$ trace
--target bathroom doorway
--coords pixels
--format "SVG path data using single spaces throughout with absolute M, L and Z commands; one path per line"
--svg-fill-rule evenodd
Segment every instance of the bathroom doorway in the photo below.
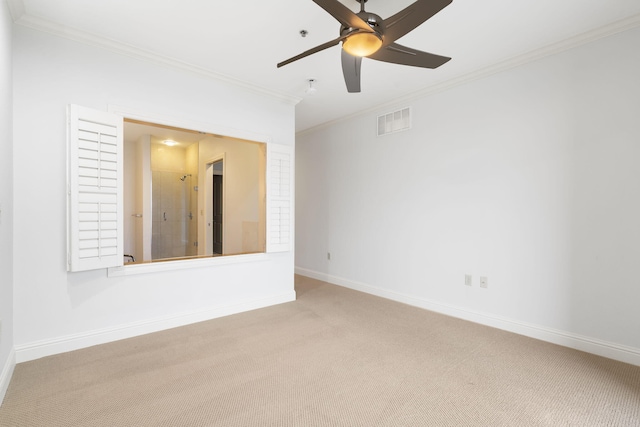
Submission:
M 206 192 L 207 230 L 206 242 L 207 254 L 216 255 L 224 255 L 224 208 L 225 204 L 224 183 L 224 154 L 217 159 L 207 164 Z
M 214 173 L 212 178 L 213 200 L 213 205 L 212 209 L 213 213 L 213 220 L 212 218 L 213 226 L 212 234 L 213 244 L 213 254 L 223 254 L 223 232 L 222 234 L 223 227 L 223 178 L 222 171 L 223 161 L 219 161 L 213 164 L 213 169 Z M 217 173 L 219 170 L 220 174 Z

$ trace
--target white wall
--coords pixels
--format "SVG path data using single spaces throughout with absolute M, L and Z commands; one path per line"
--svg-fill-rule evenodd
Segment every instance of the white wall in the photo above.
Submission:
M 12 214 L 13 197 L 12 136 L 12 23 L 6 2 L 2 1 L 0 5 L 0 205 L 0 352 L 0 404 L 3 398 L 13 366 L 13 261 L 12 249 L 13 245 Z
M 297 136 L 296 268 L 298 272 L 436 310 L 640 364 L 640 276 L 637 272 L 640 258 L 640 77 L 640 29 L 635 29 L 435 94 Z M 414 125 L 410 131 L 376 138 L 376 115 L 411 105 Z M 479 289 L 479 276 L 488 276 L 488 289 Z M 464 274 L 473 274 L 473 287 L 464 286 Z
M 294 145 L 294 105 L 194 74 L 140 60 L 18 26 L 14 34 L 14 168 L 21 178 L 15 181 L 15 231 L 14 297 L 16 355 L 19 361 L 172 325 L 210 313 L 230 312 L 293 298 L 293 253 L 268 254 L 256 262 L 109 278 L 104 270 L 69 274 L 65 270 L 65 190 L 66 158 L 65 107 L 71 103 L 105 111 L 112 105 L 135 111 L 144 111 L 153 116 L 176 119 L 180 123 L 195 122 L 264 136 L 275 143 Z

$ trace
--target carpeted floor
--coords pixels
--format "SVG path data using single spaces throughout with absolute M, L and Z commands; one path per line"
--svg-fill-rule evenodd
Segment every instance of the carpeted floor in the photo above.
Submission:
M 297 301 L 290 303 L 19 364 L 16 369 L 0 412 L 0 426 L 192 426 L 640 426 L 640 368 L 415 308 L 299 276 L 296 280 Z

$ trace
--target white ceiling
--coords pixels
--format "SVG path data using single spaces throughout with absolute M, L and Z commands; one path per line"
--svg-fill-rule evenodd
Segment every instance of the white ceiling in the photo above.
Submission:
M 338 36 L 339 23 L 311 0 L 65 0 L 7 0 L 17 23 L 86 39 L 101 40 L 108 44 L 177 61 L 289 99 L 301 99 L 296 108 L 296 131 L 302 131 L 359 111 L 381 108 L 394 100 L 462 81 L 490 70 L 497 70 L 527 58 L 554 51 L 550 46 L 561 48 L 605 34 L 640 25 L 640 0 L 457 0 L 399 41 L 403 45 L 454 58 L 436 71 L 379 62 L 364 58 L 362 66 L 362 93 L 348 94 L 343 81 L 340 60 L 340 47 L 336 46 L 278 69 L 277 63 Z M 413 0 L 368 0 L 366 9 L 385 18 L 411 4 Z M 304 93 L 309 78 L 316 79 L 317 94 L 311 96 Z M 339 0 L 356 13 L 360 7 L 356 0 Z M 304 39 L 298 34 L 303 28 L 309 32 Z

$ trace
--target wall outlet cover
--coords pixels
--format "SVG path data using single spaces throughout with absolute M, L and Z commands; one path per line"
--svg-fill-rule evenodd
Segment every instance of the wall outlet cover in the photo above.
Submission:
M 483 288 L 487 288 L 488 286 L 488 281 L 487 277 L 480 277 L 480 287 Z

